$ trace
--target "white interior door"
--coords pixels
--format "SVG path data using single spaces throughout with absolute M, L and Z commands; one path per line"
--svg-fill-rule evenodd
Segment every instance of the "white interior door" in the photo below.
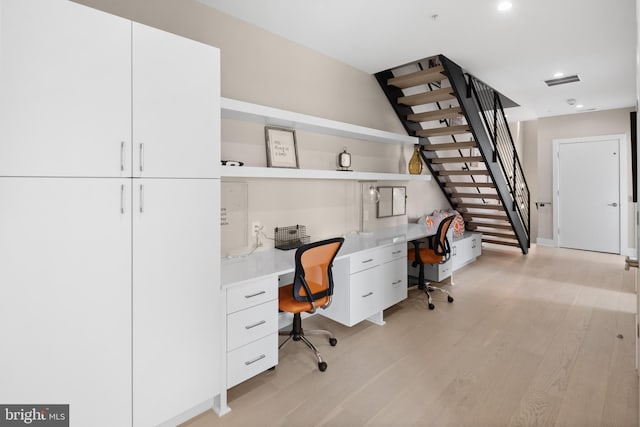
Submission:
M 122 179 L 38 178 L 0 178 L 0 343 L 0 402 L 20 404 L 70 404 L 71 426 L 131 426 L 131 247 L 130 180 Z
M 566 142 L 558 145 L 558 243 L 560 247 L 612 253 L 620 253 L 620 144 L 619 140 L 592 140 L 581 142 Z

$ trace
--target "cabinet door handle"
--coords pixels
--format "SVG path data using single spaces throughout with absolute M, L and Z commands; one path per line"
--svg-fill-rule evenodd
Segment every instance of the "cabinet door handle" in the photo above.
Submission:
M 373 293 L 373 292 L 370 292 L 364 295 L 361 296 L 364 298 L 368 297 L 374 294 Z
M 247 361 L 245 361 L 245 365 L 248 366 L 256 362 L 265 358 L 266 356 L 265 354 L 261 354 L 261 355 L 254 359 Z
M 125 186 L 126 185 L 122 184 L 120 190 L 120 210 L 121 214 L 124 214 L 125 212 Z
M 140 209 L 139 207 L 140 213 L 144 213 L 144 185 L 141 184 L 140 187 L 140 196 L 139 194 L 140 202 Z
M 264 324 L 267 322 L 264 320 L 262 320 L 254 324 L 245 326 L 245 329 L 248 330 Z
M 144 145 L 145 144 L 141 143 L 139 145 L 139 168 L 140 172 L 143 172 L 144 170 Z
M 395 285 L 394 286 L 398 284 L 402 283 L 402 279 L 400 279 L 391 283 L 393 284 L 391 285 Z
M 392 251 L 392 255 L 396 255 L 401 253 L 402 251 L 403 250 L 398 250 L 393 252 Z
M 252 298 L 266 293 L 267 292 L 263 290 L 259 292 L 252 294 L 243 296 L 247 299 Z
M 360 262 L 363 263 L 368 263 L 373 261 L 375 259 L 371 258 L 363 261 Z
M 125 147 L 126 143 L 123 141 L 122 140 L 120 147 L 120 170 L 123 171 L 125 170 Z

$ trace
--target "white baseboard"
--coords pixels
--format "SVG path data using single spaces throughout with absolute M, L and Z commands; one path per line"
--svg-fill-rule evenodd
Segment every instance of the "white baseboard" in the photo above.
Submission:
M 549 239 L 537 238 L 536 243 L 536 244 L 541 246 L 556 247 L 556 245 L 553 239 Z

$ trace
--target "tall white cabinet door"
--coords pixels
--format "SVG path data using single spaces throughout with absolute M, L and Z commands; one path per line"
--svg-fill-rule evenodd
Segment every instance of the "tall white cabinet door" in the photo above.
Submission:
M 122 177 L 131 175 L 131 22 L 66 0 L 0 0 L 0 176 L 49 176 Z
M 219 49 L 133 22 L 133 104 L 134 176 L 147 177 L 183 177 L 212 178 L 219 177 L 220 99 Z
M 0 343 L 0 402 L 20 404 L 70 404 L 71 426 L 131 426 L 131 228 L 129 180 L 120 179 L 32 178 L 0 178 Z
M 219 260 L 220 184 L 217 179 L 134 179 L 133 264 L 133 385 L 134 425 L 156 425 L 209 400 L 222 391 L 222 339 L 225 321 L 220 288 Z

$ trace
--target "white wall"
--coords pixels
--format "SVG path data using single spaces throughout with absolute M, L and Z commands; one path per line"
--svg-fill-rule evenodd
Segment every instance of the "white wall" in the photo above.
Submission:
M 222 96 L 403 134 L 403 128 L 374 77 L 349 66 L 205 6 L 193 0 L 75 0 L 81 3 L 221 48 Z M 269 236 L 275 226 L 304 224 L 313 240 L 355 230 L 359 228 L 360 184 L 348 181 L 317 181 L 249 180 L 248 190 L 249 202 L 247 228 L 254 221 L 260 221 Z M 335 169 L 335 155 L 345 146 L 352 152 L 354 169 L 362 171 L 397 172 L 403 160 L 399 146 L 323 137 L 307 133 L 298 133 L 298 142 L 301 168 Z M 264 127 L 224 119 L 222 133 L 222 158 L 246 161 L 246 165 L 265 166 Z M 449 207 L 436 182 L 385 182 L 380 185 L 407 185 L 407 216 L 375 220 L 375 206 L 367 206 L 369 220 L 365 224 L 366 229 L 374 229 L 406 221 L 436 209 Z M 222 242 L 223 252 L 247 250 L 248 243 L 240 238 Z M 405 147 L 404 164 L 411 156 L 410 147 Z M 266 240 L 265 247 L 271 247 L 273 242 Z

